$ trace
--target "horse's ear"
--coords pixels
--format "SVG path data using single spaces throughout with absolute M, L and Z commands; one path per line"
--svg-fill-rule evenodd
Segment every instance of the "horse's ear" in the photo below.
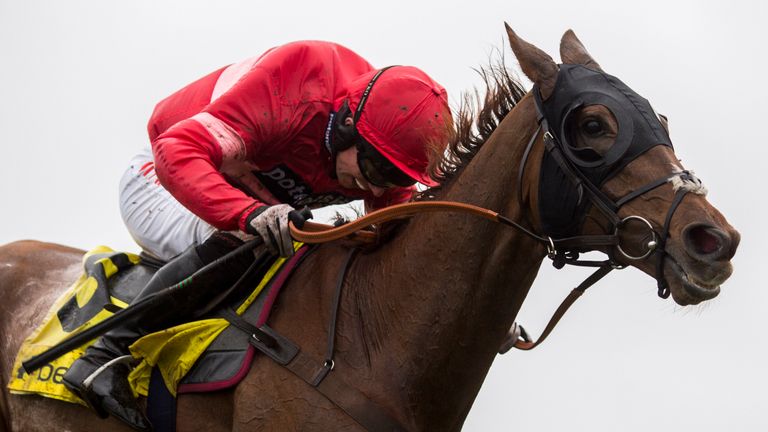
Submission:
M 561 59 L 564 64 L 580 64 L 594 70 L 602 71 L 600 66 L 590 55 L 582 43 L 577 37 L 573 31 L 569 29 L 564 34 L 561 40 L 560 49 L 560 53 Z
M 553 59 L 543 51 L 533 45 L 518 37 L 508 24 L 504 22 L 512 50 L 517 58 L 522 70 L 531 81 L 538 85 L 543 99 L 548 98 L 555 84 L 557 78 L 558 68 Z

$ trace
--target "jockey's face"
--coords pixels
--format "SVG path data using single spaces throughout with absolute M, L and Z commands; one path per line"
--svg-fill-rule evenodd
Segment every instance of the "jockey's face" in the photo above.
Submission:
M 376 197 L 381 196 L 387 189 L 372 184 L 367 181 L 360 170 L 357 159 L 357 148 L 353 146 L 337 153 L 336 158 L 336 172 L 339 183 L 345 188 L 352 189 L 359 189 L 369 191 Z

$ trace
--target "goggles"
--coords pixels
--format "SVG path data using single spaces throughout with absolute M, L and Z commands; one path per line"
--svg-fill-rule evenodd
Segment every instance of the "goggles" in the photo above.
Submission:
M 416 181 L 404 173 L 382 155 L 370 144 L 360 137 L 356 142 L 357 154 L 357 162 L 360 170 L 364 178 L 371 184 L 375 186 L 384 188 L 403 187 L 408 187 L 416 183 Z

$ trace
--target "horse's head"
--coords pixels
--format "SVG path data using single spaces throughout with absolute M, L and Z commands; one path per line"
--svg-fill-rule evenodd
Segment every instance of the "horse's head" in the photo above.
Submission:
M 532 91 L 540 119 L 541 129 L 531 141 L 545 146 L 541 153 L 540 180 L 530 182 L 539 186 L 529 188 L 537 226 L 558 245 L 558 241 L 573 236 L 593 241 L 560 241 L 564 249 L 577 252 L 598 248 L 608 254 L 614 265 L 632 265 L 659 280 L 659 294 L 666 297 L 670 292 L 679 305 L 697 304 L 717 296 L 720 286 L 732 273 L 731 260 L 739 243 L 740 235 L 705 198 L 706 190 L 692 173 L 684 169 L 676 156 L 669 136 L 666 118 L 657 114 L 648 102 L 616 78 L 604 72 L 571 30 L 566 32 L 561 41 L 560 52 L 563 64 L 558 65 L 544 52 L 520 38 L 507 26 L 510 43 L 523 71 L 536 84 Z

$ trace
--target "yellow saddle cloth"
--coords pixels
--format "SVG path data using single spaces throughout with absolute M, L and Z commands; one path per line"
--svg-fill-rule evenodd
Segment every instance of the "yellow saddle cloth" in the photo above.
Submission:
M 62 378 L 72 363 L 82 355 L 87 347 L 94 343 L 95 339 L 28 374 L 22 367 L 22 361 L 39 354 L 56 345 L 65 339 L 84 330 L 111 316 L 114 311 L 129 306 L 124 300 L 116 297 L 109 292 L 107 281 L 116 274 L 140 262 L 140 256 L 133 254 L 116 252 L 107 247 L 101 246 L 86 253 L 83 259 L 84 272 L 51 307 L 42 323 L 23 343 L 17 355 L 8 387 L 12 394 L 35 394 L 68 402 L 86 404 L 64 386 Z M 202 353 L 229 324 L 224 318 L 212 318 L 183 324 L 145 336 L 130 346 L 131 354 L 141 362 L 131 373 L 129 380 L 136 395 L 147 395 L 152 368 L 158 366 L 166 385 L 174 396 L 179 382 L 189 371 Z M 274 262 L 253 292 L 235 309 L 238 314 L 243 313 L 284 264 L 286 260 L 280 257 Z M 295 242 L 294 246 L 297 250 L 303 244 Z

